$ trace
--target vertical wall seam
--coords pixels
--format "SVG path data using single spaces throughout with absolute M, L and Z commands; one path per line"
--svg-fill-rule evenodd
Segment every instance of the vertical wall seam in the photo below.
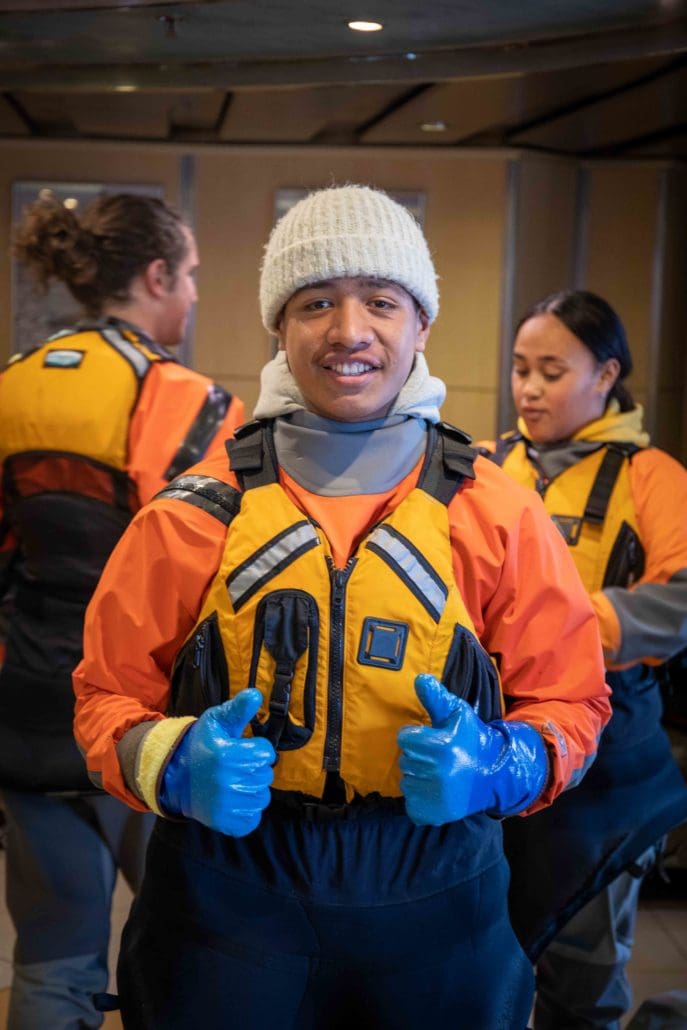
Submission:
M 515 321 L 514 308 L 515 302 L 517 259 L 519 240 L 520 188 L 521 184 L 521 165 L 519 160 L 509 159 L 506 166 L 506 201 L 501 289 L 501 316 L 499 373 L 497 405 L 497 436 L 511 428 L 514 420 L 510 384 L 511 353 Z
M 588 166 L 580 165 L 577 170 L 575 196 L 572 277 L 573 288 L 582 290 L 586 287 L 588 268 L 589 218 L 590 189 L 591 183 L 590 170 Z
M 196 173 L 195 155 L 188 153 L 179 156 L 179 211 L 186 222 L 195 233 L 195 207 Z M 176 353 L 179 361 L 192 368 L 194 355 L 195 306 L 190 311 L 184 338 Z
M 659 172 L 656 217 L 656 227 L 652 263 L 649 337 L 645 424 L 654 443 L 661 444 L 656 438 L 658 423 L 658 408 L 661 344 L 663 321 L 664 287 L 668 192 L 669 186 L 667 168 Z

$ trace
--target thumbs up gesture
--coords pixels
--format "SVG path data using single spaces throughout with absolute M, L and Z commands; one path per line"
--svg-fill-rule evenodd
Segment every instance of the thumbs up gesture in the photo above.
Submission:
M 401 785 L 409 818 L 418 825 L 441 825 L 481 812 L 497 815 L 512 814 L 530 805 L 543 790 L 548 778 L 548 757 L 543 740 L 537 730 L 523 722 L 499 720 L 486 724 L 476 715 L 469 704 L 451 693 L 433 676 L 421 673 L 415 680 L 416 693 L 431 719 L 431 726 L 406 726 L 399 731 Z
M 238 837 L 248 834 L 258 826 L 263 811 L 270 801 L 269 787 L 273 778 L 272 766 L 277 759 L 272 744 L 264 738 L 242 738 L 243 731 L 260 707 L 263 698 L 257 689 L 251 688 L 242 691 L 230 700 L 206 710 L 192 725 L 175 748 L 164 772 L 160 792 L 161 807 L 170 814 L 187 816 L 227 835 Z

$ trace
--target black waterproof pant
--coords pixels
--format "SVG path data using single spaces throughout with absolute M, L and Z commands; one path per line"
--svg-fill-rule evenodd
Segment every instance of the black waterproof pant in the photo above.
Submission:
M 185 1030 L 196 1025 L 208 1030 L 429 1030 L 524 1030 L 533 999 L 533 973 L 508 923 L 506 900 L 509 873 L 500 851 L 500 826 L 489 820 L 466 820 L 467 828 L 418 829 L 402 814 L 318 823 L 268 810 L 258 831 L 237 842 L 190 823 L 158 823 L 151 842 L 145 879 L 124 934 L 118 977 L 125 1030 Z

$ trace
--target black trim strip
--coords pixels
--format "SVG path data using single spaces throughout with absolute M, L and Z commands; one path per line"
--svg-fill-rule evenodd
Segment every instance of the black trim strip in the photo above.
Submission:
M 158 493 L 154 499 L 163 498 L 179 499 L 202 509 L 212 515 L 227 527 L 239 511 L 241 503 L 241 494 L 234 487 L 212 477 L 190 476 L 180 476 Z
M 213 383 L 208 388 L 207 394 L 197 414 L 164 474 L 166 480 L 171 480 L 197 462 L 204 456 L 213 438 L 217 432 L 231 404 L 232 396 L 218 384 Z

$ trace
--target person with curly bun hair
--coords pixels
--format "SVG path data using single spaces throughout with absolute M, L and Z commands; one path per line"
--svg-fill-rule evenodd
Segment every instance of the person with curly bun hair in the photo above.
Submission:
M 243 421 L 243 403 L 219 385 L 178 363 L 171 350 L 182 342 L 189 313 L 197 297 L 195 278 L 198 259 L 194 235 L 178 214 L 158 198 L 122 193 L 98 196 L 79 216 L 55 199 L 39 200 L 25 211 L 14 237 L 14 253 L 44 287 L 55 279 L 62 281 L 83 309 L 84 319 L 25 353 L 14 355 L 0 378 L 0 461 L 3 469 L 0 502 L 0 596 L 11 599 L 5 659 L 0 675 L 0 789 L 7 818 L 7 904 L 17 933 L 8 1025 L 11 1030 L 95 1028 L 103 1022 L 92 997 L 107 990 L 111 900 L 118 867 L 135 890 L 141 878 L 151 820 L 104 793 L 90 780 L 72 731 L 74 700 L 70 674 L 81 658 L 84 614 L 105 562 L 137 510 Z

